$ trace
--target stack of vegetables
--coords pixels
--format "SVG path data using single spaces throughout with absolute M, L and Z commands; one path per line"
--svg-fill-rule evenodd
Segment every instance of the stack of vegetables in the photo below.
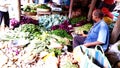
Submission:
M 11 28 L 14 28 L 20 26 L 18 25 L 27 24 L 33 24 L 38 25 L 38 21 L 37 20 L 33 20 L 31 17 L 25 16 L 21 16 L 20 22 L 19 22 L 14 18 L 10 20 L 10 24 Z
M 51 14 L 53 15 L 48 15 L 40 16 L 39 19 L 39 24 L 44 26 L 47 30 L 50 30 L 51 27 L 57 25 L 61 24 L 63 21 L 69 19 L 65 16 L 64 16 L 57 14 Z
M 0 60 L 1 64 L 0 66 L 1 68 L 4 67 L 19 68 L 17 67 L 24 68 L 35 68 L 37 67 L 44 68 L 44 66 L 48 66 L 47 68 L 51 65 L 55 66 L 56 63 L 56 66 L 58 67 L 59 59 L 58 61 L 58 56 L 61 55 L 62 51 L 61 48 L 65 46 L 63 45 L 67 45 L 66 42 L 66 37 L 65 39 L 59 36 L 58 36 L 51 32 L 47 31 L 46 30 L 44 27 L 42 27 L 32 24 L 24 24 L 22 25 L 21 25 L 17 28 L 13 29 L 15 30 L 8 30 L 4 32 L 0 33 L 0 55 L 1 59 Z M 72 64 L 71 62 L 70 65 Z M 55 62 L 53 62 L 54 60 Z M 49 64 L 51 63 L 53 64 Z M 55 63 L 54 65 L 53 63 Z
M 37 24 L 36 22 L 28 20 L 28 18 L 26 17 L 20 18 L 24 21 L 20 21 L 20 23 L 19 23 L 15 20 L 14 22 L 13 20 L 13 25 L 15 24 L 19 25 L 19 27 L 14 29 L 15 30 L 8 30 L 4 32 L 0 33 L 0 57 L 1 57 L 0 61 L 3 61 L 0 66 L 2 68 L 2 67 L 21 68 L 46 68 L 50 67 L 61 68 L 67 68 L 65 67 L 72 68 L 78 68 L 78 64 L 76 62 L 75 64 L 72 62 L 73 58 L 72 54 L 68 54 L 67 52 L 62 50 L 65 45 L 70 45 L 70 41 L 72 40 L 72 36 L 70 35 L 74 27 L 83 25 L 83 24 L 87 23 L 85 17 L 83 17 L 79 19 L 73 19 L 67 20 L 69 19 L 65 16 L 60 15 L 56 14 L 54 15 L 48 15 L 40 16 L 39 19 L 39 23 Z M 85 26 L 88 27 L 90 26 Z M 80 21 L 77 21 L 78 20 Z M 78 25 L 79 24 L 81 25 Z M 86 28 L 85 29 L 86 31 Z
M 64 20 L 64 22 L 58 25 L 52 26 L 51 29 L 52 31 L 57 31 L 60 32 L 60 31 L 66 31 L 70 35 L 71 35 L 71 33 L 75 31 L 75 32 L 77 31 L 80 32 L 80 31 L 89 31 L 89 29 L 91 28 L 92 24 L 88 24 L 87 20 L 86 20 L 86 17 L 82 16 L 77 18 L 72 18 L 70 20 Z M 82 25 L 85 25 L 85 26 L 82 26 Z M 86 26 L 85 24 L 87 24 Z M 74 29 L 74 27 L 76 28 Z M 82 26 L 82 27 L 81 27 Z M 59 33 L 58 33 L 59 34 Z
M 63 31 L 61 30 L 68 32 L 66 33 L 71 34 L 73 27 L 69 22 L 70 21 L 66 20 L 64 22 L 59 25 L 52 26 L 51 29 L 51 30 L 55 31 L 54 30 L 58 31 L 60 30 Z
M 71 18 L 70 20 L 70 24 L 71 24 L 75 27 L 81 26 L 87 23 L 88 23 L 87 20 L 88 19 L 84 16 L 79 16 L 81 17 Z
M 48 6 L 46 5 L 48 4 L 42 4 L 38 6 L 37 7 L 37 11 L 42 11 L 47 12 L 51 10 L 52 9 Z
M 92 26 L 92 24 L 90 23 L 88 23 L 79 27 L 75 27 L 74 30 L 74 32 L 78 34 L 82 34 L 85 33 L 86 35 Z
M 36 15 L 37 13 L 37 5 L 33 4 L 27 4 L 29 5 L 24 5 L 23 8 L 24 13 L 22 14 L 32 15 Z

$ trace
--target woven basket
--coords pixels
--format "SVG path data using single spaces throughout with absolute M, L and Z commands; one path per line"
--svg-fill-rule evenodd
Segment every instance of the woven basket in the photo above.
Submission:
M 36 15 L 38 13 L 36 12 L 23 12 L 24 15 Z

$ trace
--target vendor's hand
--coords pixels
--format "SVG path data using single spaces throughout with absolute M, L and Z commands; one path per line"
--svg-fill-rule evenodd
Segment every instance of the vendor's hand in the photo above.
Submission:
M 9 8 L 7 7 L 11 4 L 6 4 L 2 5 L 2 7 Z
M 82 34 L 83 37 L 87 37 L 87 34 Z
M 90 42 L 88 43 L 82 44 L 87 47 L 94 46 L 96 45 L 95 42 Z
M 88 47 L 89 43 L 86 43 L 82 45 L 84 45 L 84 46 Z
M 5 4 L 4 7 L 7 8 L 8 8 L 8 5 L 10 4 Z

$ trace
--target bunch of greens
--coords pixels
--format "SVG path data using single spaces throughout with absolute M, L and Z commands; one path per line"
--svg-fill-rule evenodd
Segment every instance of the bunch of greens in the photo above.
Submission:
M 93 25 L 89 23 L 87 24 L 86 24 L 82 26 L 79 27 L 75 27 L 75 32 L 81 33 L 82 32 L 88 32 L 92 26 Z
M 24 24 L 20 26 L 21 31 L 24 32 L 29 32 L 33 34 L 33 33 L 38 32 L 40 31 L 39 26 L 32 24 Z
M 47 31 L 42 27 L 37 26 L 39 25 L 29 24 L 24 24 L 22 25 L 18 28 L 17 29 L 22 32 L 28 32 L 29 33 L 29 37 L 27 38 L 33 39 L 39 37 L 42 33 L 43 31 Z
M 36 12 L 36 8 L 35 4 L 28 4 L 30 5 L 26 5 L 23 7 L 23 11 L 28 12 Z
M 86 17 L 84 16 L 80 16 L 82 17 L 72 18 L 70 19 L 70 23 L 73 24 L 75 24 L 83 20 L 86 20 Z
M 65 20 L 64 22 L 59 25 L 52 26 L 51 29 L 52 30 L 54 30 L 59 29 L 64 30 L 69 34 L 71 34 L 72 31 L 70 31 L 74 28 L 72 27 L 74 26 L 70 25 L 69 20 Z
M 24 5 L 23 11 L 30 12 L 31 9 L 30 6 L 26 5 L 25 7 Z
M 46 46 L 47 48 L 47 43 L 45 42 L 43 42 L 40 40 L 33 39 L 35 40 L 31 40 L 30 44 L 27 46 L 32 46 L 33 50 L 32 52 L 37 53 L 39 53 L 47 49 Z
M 51 27 L 57 25 L 58 25 L 64 22 L 64 20 L 65 20 L 69 19 L 65 16 L 64 16 L 57 14 L 51 14 L 53 15 L 48 15 L 40 16 L 39 19 L 39 24 L 44 26 L 47 30 L 50 30 Z
M 49 7 L 45 4 L 42 4 L 36 8 L 46 9 L 50 9 L 50 7 Z
M 20 26 L 18 25 L 27 24 L 31 24 L 29 23 L 33 24 L 38 25 L 38 21 L 37 20 L 33 20 L 31 17 L 25 16 L 21 16 L 20 22 L 14 18 L 13 17 L 10 21 L 11 24 L 9 25 L 12 26 L 14 28 Z
M 54 52 L 56 57 L 60 55 L 61 55 L 62 52 L 61 49 L 53 48 L 54 49 L 49 49 L 50 54 L 52 52 Z
M 31 24 L 29 23 L 33 24 L 38 25 L 38 21 L 31 18 L 32 17 L 25 16 L 21 16 L 21 20 L 20 20 L 19 24 Z
M 52 34 L 59 36 L 63 38 L 73 39 L 72 38 L 72 36 L 68 34 L 65 30 L 58 29 L 56 30 L 51 31 Z

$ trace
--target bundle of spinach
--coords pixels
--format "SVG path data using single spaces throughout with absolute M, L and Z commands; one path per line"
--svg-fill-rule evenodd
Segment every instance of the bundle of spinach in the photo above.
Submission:
M 56 30 L 51 31 L 51 33 L 61 37 L 64 38 L 72 39 L 72 36 L 68 34 L 65 30 L 58 29 Z
M 34 4 L 30 4 L 23 6 L 23 11 L 28 12 L 37 12 L 36 9 L 36 5 Z
M 47 50 L 51 53 L 52 52 L 54 52 L 56 57 L 59 57 L 57 56 L 61 55 L 62 52 L 61 49 L 54 48 L 52 49 Z
M 71 24 L 76 24 L 81 21 L 86 20 L 86 17 L 84 16 L 79 16 L 81 17 L 71 18 L 70 21 Z
M 80 33 L 81 35 L 81 32 L 85 33 L 86 35 L 92 26 L 92 24 L 90 23 L 88 23 L 82 26 L 78 27 L 76 27 L 74 29 L 76 33 L 77 31 L 78 35 Z
M 39 26 L 32 24 L 24 24 L 20 26 L 21 31 L 24 32 L 30 32 L 31 33 L 40 32 Z
M 44 30 L 45 32 L 45 29 L 44 28 L 37 25 L 31 24 L 25 24 L 21 25 L 18 29 L 22 32 L 28 32 L 29 33 L 29 37 L 27 38 L 33 39 L 40 36 L 41 35 Z
M 42 5 L 38 6 L 38 8 L 45 9 L 50 9 L 50 7 L 49 7 L 45 4 L 40 4 Z

